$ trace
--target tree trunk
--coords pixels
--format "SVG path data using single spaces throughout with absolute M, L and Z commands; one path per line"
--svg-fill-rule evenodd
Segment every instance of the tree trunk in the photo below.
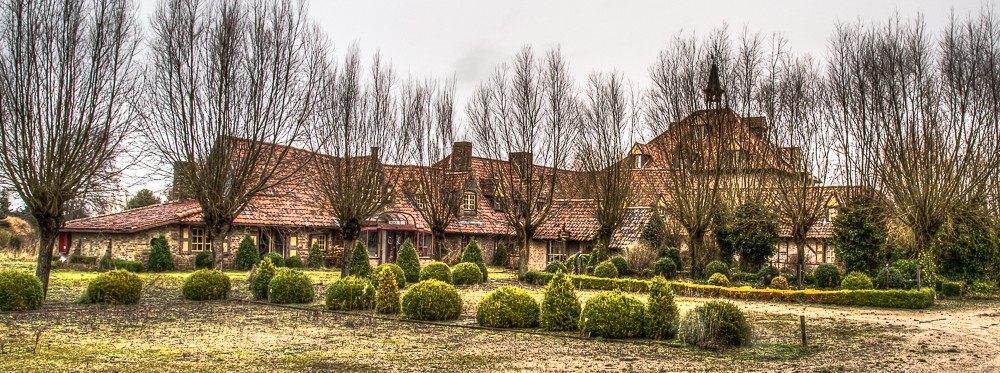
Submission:
M 352 254 L 357 241 L 357 237 L 348 238 L 345 234 L 343 241 L 344 249 L 342 255 L 342 259 L 341 278 L 345 278 L 349 275 L 348 271 Z
M 433 251 L 433 256 L 436 260 L 440 261 L 443 259 L 441 253 L 441 249 L 445 244 L 445 238 L 444 231 L 438 231 L 436 230 L 432 232 L 434 242 L 432 247 Z
M 798 258 L 797 259 L 796 278 L 798 285 L 798 289 L 801 290 L 803 289 L 803 275 L 805 251 L 805 238 L 795 238 Z
M 36 266 L 36 275 L 42 283 L 43 292 L 47 296 L 53 251 L 53 247 L 57 239 L 59 226 L 57 219 L 45 218 L 40 218 L 36 216 L 39 226 L 40 243 Z
M 207 240 L 211 243 L 212 267 L 214 269 L 222 270 L 223 265 L 222 260 L 225 240 L 229 233 L 231 225 L 228 223 L 217 223 L 207 223 L 206 230 L 209 236 Z
M 527 272 L 529 264 L 530 246 L 530 237 L 526 234 L 522 234 L 522 255 L 520 259 L 519 272 L 522 274 Z
M 691 257 L 691 279 L 699 279 L 699 269 L 697 257 L 697 253 L 700 252 L 703 245 L 704 235 L 703 234 L 699 235 L 696 235 L 689 237 L 689 250 Z

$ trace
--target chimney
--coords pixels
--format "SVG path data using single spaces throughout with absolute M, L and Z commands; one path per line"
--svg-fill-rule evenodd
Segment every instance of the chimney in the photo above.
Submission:
M 370 152 L 370 156 L 373 161 L 377 163 L 380 163 L 380 148 L 376 146 L 372 146 Z
M 529 176 L 530 171 L 533 164 L 533 160 L 532 153 L 528 152 L 511 152 L 509 155 L 510 166 L 515 174 L 519 176 L 521 180 L 526 180 Z
M 451 156 L 451 165 L 452 171 L 461 172 L 469 171 L 471 163 L 472 151 L 472 142 L 460 142 L 462 141 L 453 143 L 453 148 Z
M 168 199 L 176 201 L 181 201 L 193 198 L 188 187 L 190 181 L 188 177 L 191 176 L 190 169 L 192 166 L 191 162 L 185 162 L 179 161 L 173 163 L 173 180 L 171 194 Z

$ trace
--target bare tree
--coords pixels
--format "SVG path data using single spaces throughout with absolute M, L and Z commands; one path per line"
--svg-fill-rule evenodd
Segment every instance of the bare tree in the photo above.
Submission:
M 983 193 L 1000 163 L 1000 118 L 997 110 L 1000 87 L 1000 40 L 996 14 L 985 10 L 977 17 L 960 20 L 953 17 L 950 24 L 934 42 L 922 19 L 906 22 L 896 18 L 883 23 L 840 25 L 832 39 L 827 75 L 838 138 L 838 145 L 846 170 L 845 178 L 884 196 L 892 215 L 912 233 L 916 254 L 927 253 L 929 242 L 949 216 L 964 203 Z
M 498 190 L 496 204 L 521 243 L 520 252 L 520 266 L 522 271 L 527 268 L 530 243 L 537 229 L 549 216 L 559 180 L 567 177 L 566 169 L 569 157 L 569 145 L 573 143 L 579 126 L 576 92 L 559 49 L 551 50 L 542 58 L 536 58 L 530 47 L 524 47 L 515 57 L 510 65 L 501 65 L 487 82 L 481 84 L 466 109 L 471 129 L 485 156 L 498 161 L 487 163 L 486 177 L 492 180 Z M 509 162 L 498 162 L 505 159 Z
M 64 220 L 64 210 L 67 202 L 101 190 L 121 169 L 116 164 L 135 118 L 135 109 L 126 102 L 137 88 L 133 60 L 140 35 L 133 3 L 124 0 L 64 1 L 5 1 L 0 10 L 0 148 L 0 179 L 5 179 L 19 196 L 37 222 L 41 237 L 36 272 L 47 293 L 53 245 Z
M 303 3 L 290 0 L 256 1 L 228 0 L 213 1 L 185 0 L 162 0 L 151 20 L 153 36 L 150 42 L 149 65 L 142 123 L 155 150 L 175 168 L 176 184 L 185 196 L 199 202 L 211 247 L 214 266 L 220 266 L 224 240 L 231 231 L 233 221 L 256 196 L 286 181 L 307 162 L 291 162 L 293 151 L 291 145 L 305 144 L 307 124 L 314 118 L 317 86 L 325 72 L 321 40 L 306 18 Z

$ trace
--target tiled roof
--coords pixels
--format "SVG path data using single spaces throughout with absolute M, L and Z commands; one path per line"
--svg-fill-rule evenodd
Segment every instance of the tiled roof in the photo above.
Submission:
M 591 199 L 576 199 L 572 200 L 557 200 L 553 201 L 550 215 L 536 231 L 534 238 L 545 240 L 560 239 L 560 233 L 565 230 L 568 234 L 567 240 L 580 241 L 590 241 L 594 239 L 597 233 L 599 226 L 594 214 L 596 203 Z
M 129 233 L 157 227 L 178 222 L 187 217 L 200 212 L 200 208 L 197 202 L 192 201 L 170 202 L 128 210 L 118 213 L 78 219 L 66 222 L 63 231 L 97 231 L 119 233 Z
M 616 248 L 622 248 L 640 239 L 643 229 L 649 220 L 652 214 L 652 209 L 647 207 L 634 207 L 627 210 L 621 226 L 613 233 L 609 247 Z

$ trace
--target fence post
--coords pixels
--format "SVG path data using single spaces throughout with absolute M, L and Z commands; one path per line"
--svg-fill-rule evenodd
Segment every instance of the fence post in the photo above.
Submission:
M 918 264 L 916 267 L 917 271 L 916 276 L 916 290 L 919 291 L 921 290 L 921 265 Z
M 807 345 L 807 341 L 805 325 L 805 317 L 804 315 L 800 315 L 800 327 L 801 345 L 804 347 L 808 346 Z

